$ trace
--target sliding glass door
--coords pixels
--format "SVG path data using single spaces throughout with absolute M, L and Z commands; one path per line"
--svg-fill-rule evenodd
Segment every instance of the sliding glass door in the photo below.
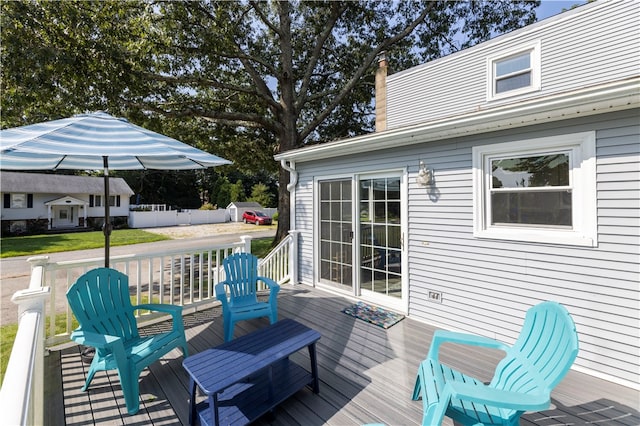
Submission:
M 319 241 L 319 280 L 320 284 L 348 292 L 350 294 L 400 308 L 404 308 L 402 269 L 403 233 L 402 186 L 402 176 L 398 173 L 389 175 L 357 176 L 353 179 L 326 180 L 318 182 L 319 204 L 319 225 L 318 229 Z

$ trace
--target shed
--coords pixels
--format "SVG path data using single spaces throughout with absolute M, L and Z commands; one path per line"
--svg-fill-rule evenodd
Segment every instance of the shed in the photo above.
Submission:
M 245 211 L 250 210 L 263 210 L 263 207 L 259 203 L 255 202 L 231 202 L 226 208 L 229 213 L 231 222 L 238 222 L 242 221 L 242 216 Z

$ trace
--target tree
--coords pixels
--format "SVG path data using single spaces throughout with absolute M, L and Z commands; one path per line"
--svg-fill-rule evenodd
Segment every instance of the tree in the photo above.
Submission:
M 258 203 L 264 207 L 272 207 L 271 198 L 272 198 L 267 186 L 262 183 L 258 183 L 253 186 L 251 192 L 251 196 L 249 197 L 249 201 L 253 201 Z
M 230 190 L 231 201 L 234 202 L 242 202 L 246 200 L 246 196 L 243 184 L 241 180 L 237 180 L 235 184 L 231 185 Z
M 272 154 L 314 143 L 366 133 L 372 129 L 373 74 L 377 57 L 384 51 L 398 70 L 460 49 L 534 21 L 536 1 L 487 0 L 466 2 L 373 0 L 351 1 L 201 1 L 148 3 L 111 1 L 97 2 L 2 2 L 2 62 L 10 76 L 7 86 L 9 104 L 2 112 L 2 126 L 19 121 L 20 111 L 52 113 L 54 104 L 70 108 L 107 106 L 131 117 L 147 121 L 163 116 L 162 124 L 188 122 L 194 133 L 210 136 L 193 144 L 239 163 L 255 164 L 276 169 Z M 276 239 L 282 238 L 290 227 L 288 172 L 279 168 L 279 221 Z M 36 93 L 41 85 L 46 95 Z

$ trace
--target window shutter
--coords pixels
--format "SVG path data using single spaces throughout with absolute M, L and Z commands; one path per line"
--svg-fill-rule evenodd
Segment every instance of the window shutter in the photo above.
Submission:
M 120 195 L 117 195 L 116 198 L 116 206 L 119 207 L 121 206 L 121 199 Z
M 94 195 L 89 195 L 89 207 L 94 207 Z
M 33 194 L 27 194 L 27 208 L 33 208 Z
M 4 203 L 4 208 L 10 208 L 11 198 L 9 193 L 5 193 L 3 199 L 4 197 L 3 205 Z

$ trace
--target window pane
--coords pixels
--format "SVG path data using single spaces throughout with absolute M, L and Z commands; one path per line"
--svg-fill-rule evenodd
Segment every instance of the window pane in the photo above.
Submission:
M 375 179 L 372 184 L 373 184 L 374 193 L 373 196 L 374 200 L 385 200 L 386 198 L 386 179 Z
M 513 73 L 520 71 L 530 69 L 530 51 L 522 54 L 502 60 L 496 62 L 496 77 L 498 77 Z
M 26 194 L 22 193 L 12 193 L 11 196 L 11 204 L 10 208 L 22 208 L 26 207 Z
M 566 152 L 560 154 L 556 154 L 526 157 L 491 160 L 492 176 L 492 188 L 521 188 L 538 187 L 561 186 L 569 186 L 569 156 Z
M 572 192 L 566 191 L 551 191 L 499 192 L 492 194 L 491 200 L 492 214 L 491 224 L 524 224 L 572 227 Z
M 516 75 L 509 77 L 503 78 L 496 81 L 496 86 L 495 90 L 496 94 L 497 94 L 525 87 L 528 87 L 532 85 L 531 80 L 531 72 L 527 72 L 525 73 Z

